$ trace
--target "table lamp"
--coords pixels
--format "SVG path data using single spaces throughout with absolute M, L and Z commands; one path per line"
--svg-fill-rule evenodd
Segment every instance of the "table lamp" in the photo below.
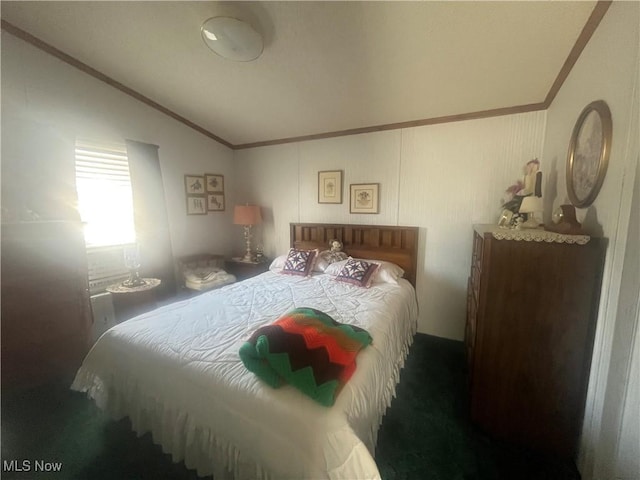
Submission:
M 521 205 L 519 209 L 519 213 L 527 213 L 527 220 L 520 226 L 523 228 L 539 228 L 542 222 L 535 214 L 543 212 L 543 202 L 542 198 L 535 195 L 531 195 L 523 198 Z
M 124 246 L 123 250 L 124 256 L 124 262 L 125 266 L 130 272 L 129 278 L 122 283 L 123 286 L 129 288 L 140 287 L 138 286 L 146 285 L 146 281 L 140 278 L 138 271 L 140 267 L 140 254 L 138 244 Z
M 259 224 L 262 222 L 260 207 L 255 205 L 239 205 L 234 207 L 234 224 L 244 226 L 244 234 L 246 246 L 246 252 L 241 261 L 246 262 L 252 262 L 253 258 L 251 252 L 251 248 L 252 226 Z

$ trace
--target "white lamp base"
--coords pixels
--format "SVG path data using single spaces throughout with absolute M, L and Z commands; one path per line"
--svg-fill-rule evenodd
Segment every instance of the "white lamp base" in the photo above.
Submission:
M 537 229 L 542 228 L 542 227 L 538 221 L 538 220 L 533 217 L 533 215 L 530 215 L 531 218 L 521 224 L 521 228 L 528 229 Z
M 244 256 L 241 261 L 244 262 L 253 262 L 253 257 L 251 251 L 251 241 L 252 233 L 251 231 L 252 225 L 244 225 L 244 233 L 246 248 L 246 252 Z

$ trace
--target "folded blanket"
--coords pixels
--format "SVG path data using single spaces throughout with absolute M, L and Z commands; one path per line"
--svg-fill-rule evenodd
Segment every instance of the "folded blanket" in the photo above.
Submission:
M 352 376 L 356 367 L 355 359 L 359 351 L 371 343 L 372 339 L 368 332 L 361 328 L 337 322 L 328 315 L 314 308 L 296 308 L 278 319 L 273 324 L 258 328 L 242 346 L 239 352 L 240 357 L 246 367 L 271 386 L 277 388 L 286 382 L 292 385 L 324 406 L 332 406 L 338 394 L 344 385 Z
M 227 275 L 227 272 L 219 268 L 212 268 L 208 267 L 206 268 L 186 269 L 183 274 L 185 279 L 193 282 L 197 282 L 204 283 L 202 282 L 212 281 L 221 276 Z

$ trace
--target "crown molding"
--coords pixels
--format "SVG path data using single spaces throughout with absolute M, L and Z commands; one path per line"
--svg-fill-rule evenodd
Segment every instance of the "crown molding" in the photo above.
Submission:
M 118 90 L 231 149 L 236 150 L 344 136 L 454 122 L 545 110 L 549 108 L 566 79 L 614 0 L 599 0 L 582 30 L 543 102 L 481 111 L 379 125 L 269 140 L 234 145 L 204 128 L 101 72 L 4 20 L 1 21 L 1 28 L 9 33 Z

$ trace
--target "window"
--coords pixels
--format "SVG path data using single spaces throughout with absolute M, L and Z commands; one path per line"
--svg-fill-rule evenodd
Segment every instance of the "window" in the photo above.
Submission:
M 75 150 L 76 162 L 76 184 L 78 196 L 78 207 L 81 219 L 84 223 L 84 234 L 87 247 L 95 247 L 135 243 L 133 204 L 128 160 L 125 146 L 116 144 L 109 145 L 77 141 Z
M 84 232 L 87 254 L 90 292 L 92 295 L 105 291 L 106 287 L 127 278 L 128 271 L 124 264 L 124 247 L 136 242 L 134 222 L 133 205 L 128 159 L 125 145 L 119 144 L 102 144 L 77 140 L 75 150 L 76 164 L 76 185 L 78 197 L 78 208 L 81 219 L 84 223 Z

